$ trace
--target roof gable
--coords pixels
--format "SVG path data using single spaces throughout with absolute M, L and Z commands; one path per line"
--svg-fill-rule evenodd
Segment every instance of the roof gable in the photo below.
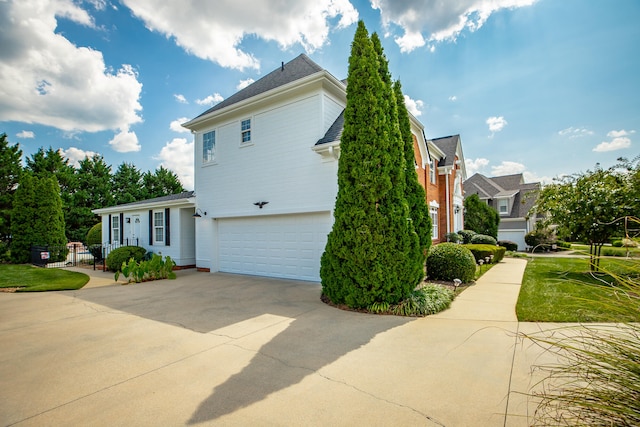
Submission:
M 299 56 L 246 87 L 197 116 L 196 119 L 207 115 L 213 112 L 250 98 L 308 76 L 324 70 L 320 66 L 313 61 L 305 54 L 300 54 Z
M 450 136 L 432 139 L 431 142 L 446 155 L 439 161 L 438 166 L 440 167 L 449 166 L 453 166 L 455 161 L 456 153 L 460 138 L 459 134 Z

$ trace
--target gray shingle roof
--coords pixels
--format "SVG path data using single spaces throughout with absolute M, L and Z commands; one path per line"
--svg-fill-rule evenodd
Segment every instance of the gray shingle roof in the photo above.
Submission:
M 152 203 L 158 203 L 183 199 L 187 199 L 195 196 L 195 191 L 186 191 L 179 193 L 150 199 L 138 201 L 120 205 L 116 205 L 119 207 L 129 207 L 137 205 Z
M 268 91 L 313 74 L 323 70 L 324 69 L 313 61 L 305 54 L 300 54 L 299 56 L 246 87 L 196 117 L 201 117 L 218 110 Z
M 324 137 L 317 141 L 315 145 L 319 145 L 327 143 L 335 142 L 340 140 L 343 131 L 344 125 L 344 108 L 343 110 L 330 127 L 325 134 Z
M 439 167 L 448 166 L 453 166 L 455 161 L 456 151 L 459 141 L 461 135 L 453 135 L 450 136 L 432 139 L 431 142 L 439 149 L 445 154 L 445 157 L 439 161 L 438 165 Z
M 522 174 L 515 174 L 488 178 L 481 174 L 477 173 L 463 183 L 466 196 L 477 194 L 484 199 L 491 199 L 503 197 L 514 197 L 512 210 L 509 215 L 502 217 L 511 218 L 523 218 L 527 216 L 537 199 L 536 193 L 540 190 L 540 183 L 524 183 L 524 179 Z M 496 204 L 491 206 L 497 208 Z

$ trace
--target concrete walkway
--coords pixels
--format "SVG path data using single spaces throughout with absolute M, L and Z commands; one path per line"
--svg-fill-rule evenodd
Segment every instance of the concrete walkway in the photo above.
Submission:
M 515 335 L 524 328 L 517 322 L 514 309 L 526 260 L 508 258 L 488 271 L 477 283 L 464 291 L 447 311 L 421 319 L 368 315 L 338 310 L 319 302 L 320 285 L 312 283 L 190 271 L 178 272 L 178 279 L 125 286 L 114 285 L 113 279 L 97 274 L 91 285 L 78 291 L 34 294 L 0 294 L 0 425 L 211 425 L 234 426 L 257 425 L 282 426 L 304 425 L 429 426 L 527 426 L 531 405 L 521 393 L 529 390 L 531 364 L 539 360 L 539 350 L 522 345 Z

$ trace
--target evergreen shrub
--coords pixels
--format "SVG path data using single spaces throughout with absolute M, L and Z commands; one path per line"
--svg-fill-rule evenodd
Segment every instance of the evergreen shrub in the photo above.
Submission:
M 556 243 L 556 244 L 559 248 L 566 249 L 571 249 L 571 243 L 560 240 L 559 239 Z
M 496 243 L 500 246 L 505 247 L 507 251 L 514 251 L 514 252 L 518 250 L 518 246 L 515 242 L 507 240 L 500 240 Z
M 109 253 L 106 259 L 106 263 L 108 270 L 113 272 L 120 271 L 123 263 L 128 263 L 131 258 L 138 262 L 142 261 L 146 253 L 146 249 L 138 246 L 124 246 L 113 250 Z
M 615 247 L 622 247 L 622 240 L 616 240 L 612 242 L 612 246 Z
M 480 234 L 476 234 L 471 238 L 470 243 L 473 244 L 478 244 L 497 245 L 497 240 L 491 236 L 487 235 Z
M 453 243 L 443 243 L 430 248 L 427 260 L 427 274 L 428 278 L 435 280 L 453 281 L 454 279 L 458 279 L 465 283 L 473 281 L 475 276 L 476 268 L 476 262 L 472 253 L 467 247 Z
M 90 253 L 96 258 L 100 260 L 102 257 L 102 223 L 100 222 L 91 227 L 87 234 L 86 239 L 86 243 Z
M 463 246 L 470 250 L 474 257 L 476 263 L 482 259 L 486 264 L 486 258 L 494 255 L 491 262 L 495 264 L 499 262 L 503 259 L 506 252 L 506 248 L 502 246 L 497 246 L 486 244 L 471 244 Z
M 462 240 L 462 237 L 457 233 L 448 233 L 444 235 L 447 242 L 458 243 Z
M 478 234 L 474 231 L 470 230 L 460 230 L 457 232 L 462 238 L 462 242 L 463 244 L 467 244 L 471 243 L 471 239 L 474 235 Z

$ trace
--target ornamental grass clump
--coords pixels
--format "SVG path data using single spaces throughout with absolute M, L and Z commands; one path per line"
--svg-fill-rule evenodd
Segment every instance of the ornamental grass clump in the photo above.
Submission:
M 640 426 L 640 324 L 633 322 L 611 324 L 583 324 L 548 330 L 532 334 L 521 334 L 527 339 L 539 345 L 554 356 L 556 362 L 536 366 L 536 370 L 544 378 L 534 385 L 531 394 L 538 404 L 534 417 L 534 425 L 591 426 Z M 640 263 L 636 262 L 632 273 L 622 276 L 608 271 L 609 275 L 615 279 L 613 283 L 602 283 L 602 286 L 615 288 L 610 298 L 596 301 L 584 299 L 578 302 L 583 305 L 601 305 L 621 319 L 633 317 L 640 309 Z

